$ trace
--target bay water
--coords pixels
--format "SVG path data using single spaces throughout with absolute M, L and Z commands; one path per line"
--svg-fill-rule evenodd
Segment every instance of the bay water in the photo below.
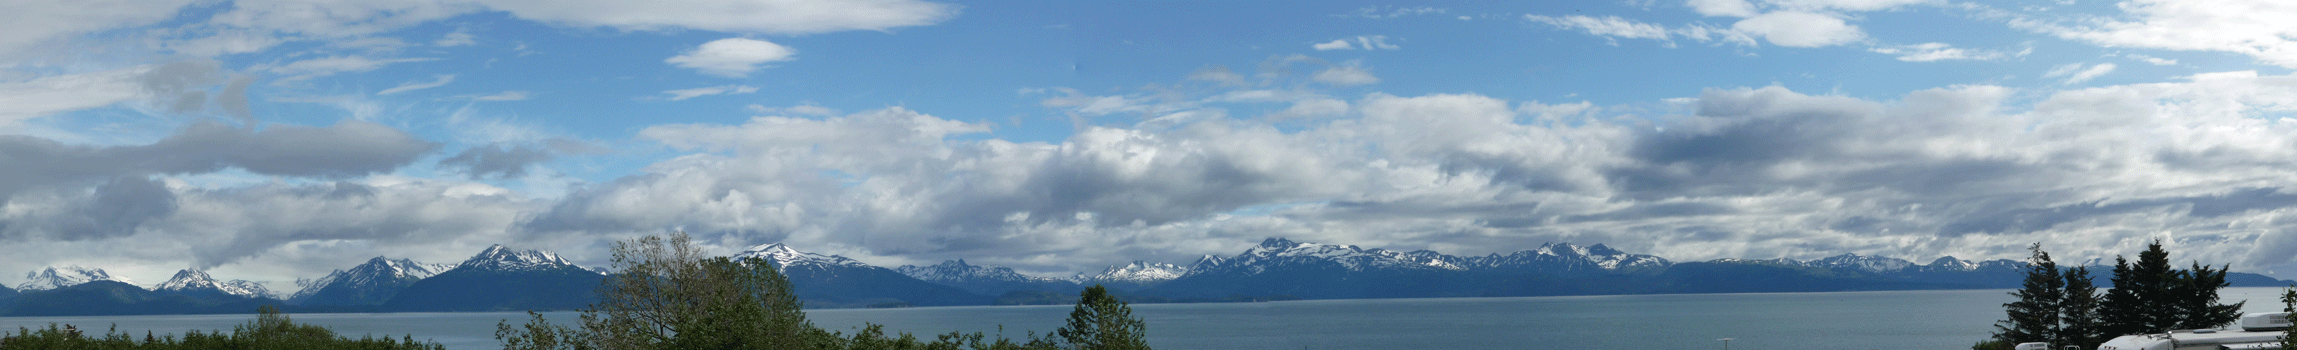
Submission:
M 1134 304 L 1132 312 L 1146 322 L 1150 346 L 1166 349 L 1721 349 L 1727 337 L 1733 349 L 1964 349 L 1988 335 L 1994 322 L 2005 317 L 2001 304 L 2012 301 L 2007 290 L 1848 292 L 1337 300 L 1187 304 Z M 885 309 L 808 309 L 808 316 L 816 325 L 850 334 L 866 323 L 884 324 L 888 333 L 909 332 L 926 339 L 951 331 L 991 333 L 1016 339 L 1062 326 L 1071 306 L 971 306 Z M 516 312 L 456 313 L 292 314 L 294 321 L 326 326 L 353 337 L 364 334 L 438 341 L 453 349 L 499 349 L 492 335 L 498 321 L 524 322 L 528 315 Z M 253 319 L 253 315 L 150 315 L 136 316 L 0 317 L 0 329 L 39 328 L 51 323 L 76 325 L 89 333 L 100 333 L 112 327 L 140 338 L 148 331 L 164 335 L 189 330 L 225 331 Z M 2247 301 L 2244 312 L 2279 312 L 2281 288 L 2228 288 L 2220 292 L 2226 302 Z M 555 322 L 573 324 L 578 314 L 557 311 L 544 314 Z

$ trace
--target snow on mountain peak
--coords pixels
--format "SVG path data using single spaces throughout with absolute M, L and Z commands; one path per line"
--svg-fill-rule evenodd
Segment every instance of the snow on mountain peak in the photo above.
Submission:
M 907 265 L 896 268 L 897 272 L 924 281 L 958 283 L 973 281 L 1043 282 L 1055 282 L 1059 279 L 1030 276 L 1019 273 L 1007 267 L 974 265 L 965 263 L 962 259 L 945 261 L 941 263 L 924 267 Z
M 1889 272 L 1901 270 L 1913 265 L 1911 262 L 1893 258 L 1878 256 L 1861 256 L 1854 253 L 1845 254 L 1807 262 L 1810 266 L 1834 268 L 1845 268 L 1870 272 Z
M 536 250 L 513 251 L 500 244 L 496 244 L 458 265 L 455 269 L 470 268 L 497 271 L 527 271 L 548 269 L 574 265 L 561 258 L 554 253 Z
M 806 265 L 841 266 L 864 267 L 869 266 L 857 260 L 835 255 L 826 255 L 799 251 L 780 243 L 773 243 L 754 246 L 732 257 L 736 259 L 741 259 L 755 257 L 772 262 L 776 268 L 786 270 L 789 266 Z
M 262 285 L 251 281 L 243 280 L 218 281 L 203 270 L 189 269 L 184 269 L 175 274 L 171 279 L 156 286 L 153 290 L 172 292 L 185 292 L 208 291 L 253 298 L 268 298 L 273 296 L 271 291 Z
M 1449 259 L 1439 259 L 1381 249 L 1365 249 L 1352 245 L 1336 245 L 1296 242 L 1281 238 L 1270 238 L 1236 257 L 1216 264 L 1217 268 L 1241 267 L 1247 269 L 1246 273 L 1257 273 L 1267 268 L 1269 264 L 1285 264 L 1292 261 L 1305 261 L 1324 260 L 1338 263 L 1348 270 L 1359 271 L 1375 268 L 1430 268 L 1452 270 L 1463 270 L 1464 266 L 1459 266 Z
M 1168 263 L 1148 263 L 1137 260 L 1125 265 L 1107 267 L 1102 273 L 1091 275 L 1080 273 L 1071 278 L 1079 284 L 1096 284 L 1116 282 L 1139 284 L 1151 284 L 1176 279 L 1188 273 L 1191 269 Z M 1208 255 L 1199 262 L 1197 266 L 1210 266 L 1206 261 L 1216 265 L 1220 259 L 1216 257 Z
M 326 276 L 316 279 L 299 279 L 295 282 L 301 289 L 292 296 L 290 300 L 300 302 L 316 294 L 329 286 L 340 284 L 349 288 L 373 288 L 377 286 L 390 285 L 400 281 L 427 278 L 454 268 L 457 265 L 420 263 L 409 259 L 392 259 L 382 256 L 378 256 L 347 270 L 335 270 Z
M 52 266 L 25 274 L 27 281 L 19 285 L 15 289 L 26 291 L 57 289 L 94 281 L 107 280 L 131 284 L 136 284 L 127 278 L 111 276 L 101 268 L 88 268 L 72 265 L 70 266 L 56 267 Z

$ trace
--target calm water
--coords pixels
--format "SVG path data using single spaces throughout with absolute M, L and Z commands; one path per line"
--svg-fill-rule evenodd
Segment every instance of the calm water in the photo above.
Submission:
M 1992 323 L 2004 316 L 1999 304 L 2011 301 L 2004 290 L 1668 295 L 1298 301 L 1258 303 L 1134 305 L 1135 314 L 1147 321 L 1151 346 L 1162 349 L 1720 349 L 1719 338 L 1734 338 L 1731 349 L 1964 349 L 1990 332 Z M 1030 331 L 1042 333 L 1062 324 L 1069 306 L 1000 307 L 963 307 L 809 310 L 809 318 L 823 327 L 848 332 L 868 321 L 886 325 L 889 331 L 919 332 L 921 338 L 954 330 L 997 333 L 999 324 L 1007 336 L 1018 338 Z M 292 314 L 296 321 L 329 326 L 344 334 L 413 335 L 418 339 L 434 339 L 454 349 L 491 349 L 499 346 L 491 337 L 497 320 L 524 320 L 524 313 L 396 313 L 388 314 Z M 157 316 L 24 317 L 0 318 L 0 326 L 9 329 L 67 323 L 99 331 L 110 324 L 139 335 L 148 330 L 165 333 L 194 329 L 225 330 L 252 319 L 252 315 L 169 315 Z M 2228 288 L 2220 294 L 2229 301 L 2248 300 L 2245 312 L 2278 312 L 2280 288 Z M 572 322 L 574 313 L 550 313 L 555 322 Z

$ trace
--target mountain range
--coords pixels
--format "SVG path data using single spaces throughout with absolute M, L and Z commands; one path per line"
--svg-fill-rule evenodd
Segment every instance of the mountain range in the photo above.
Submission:
M 1672 262 L 1656 256 L 1630 253 L 1602 245 L 1546 244 L 1531 250 L 1479 256 L 1455 256 L 1427 250 L 1401 251 L 1270 238 L 1234 256 L 1205 255 L 1187 266 L 1139 261 L 1063 278 L 1033 276 L 1005 267 L 951 260 L 928 266 L 907 265 L 889 269 L 840 256 L 806 252 L 779 243 L 749 247 L 733 258 L 760 258 L 784 274 L 807 307 L 888 307 L 1011 304 L 1060 304 L 1074 302 L 1076 291 L 1095 284 L 1112 288 L 1119 297 L 1139 302 L 1250 301 L 1254 300 L 1768 292 L 2016 288 L 2028 264 L 2011 260 L 1973 261 L 1944 256 L 1924 265 L 1888 257 L 1847 254 L 1806 261 L 1790 259 L 1720 259 L 1697 262 Z M 215 279 L 202 270 L 184 269 L 167 281 L 146 289 L 94 267 L 62 266 L 31 272 L 17 288 L 0 287 L 0 315 L 50 315 L 244 313 L 259 305 L 279 305 L 298 312 L 366 312 L 560 310 L 582 308 L 597 299 L 593 291 L 606 276 L 602 269 L 579 267 L 551 252 L 511 249 L 497 244 L 457 264 L 432 264 L 382 257 L 314 279 L 297 280 L 300 290 L 283 298 L 252 281 Z M 2292 283 L 2253 273 L 2228 273 L 2232 286 L 2285 286 Z M 2110 287 L 2110 266 L 2090 266 L 2090 273 L 2101 287 Z

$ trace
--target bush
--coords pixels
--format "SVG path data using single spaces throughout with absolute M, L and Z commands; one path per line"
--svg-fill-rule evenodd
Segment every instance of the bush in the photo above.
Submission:
M 337 336 L 331 329 L 314 325 L 294 324 L 289 317 L 268 306 L 259 307 L 257 320 L 235 327 L 232 333 L 205 333 L 195 330 L 187 331 L 180 340 L 173 336 L 158 336 L 148 333 L 139 342 L 130 334 L 109 330 L 101 337 L 89 337 L 72 325 L 59 326 L 52 324 L 43 329 L 35 330 L 20 327 L 16 334 L 0 337 L 0 349 L 291 349 L 444 350 L 443 346 L 434 342 L 417 342 L 409 335 L 401 339 L 364 337 L 354 340 Z

